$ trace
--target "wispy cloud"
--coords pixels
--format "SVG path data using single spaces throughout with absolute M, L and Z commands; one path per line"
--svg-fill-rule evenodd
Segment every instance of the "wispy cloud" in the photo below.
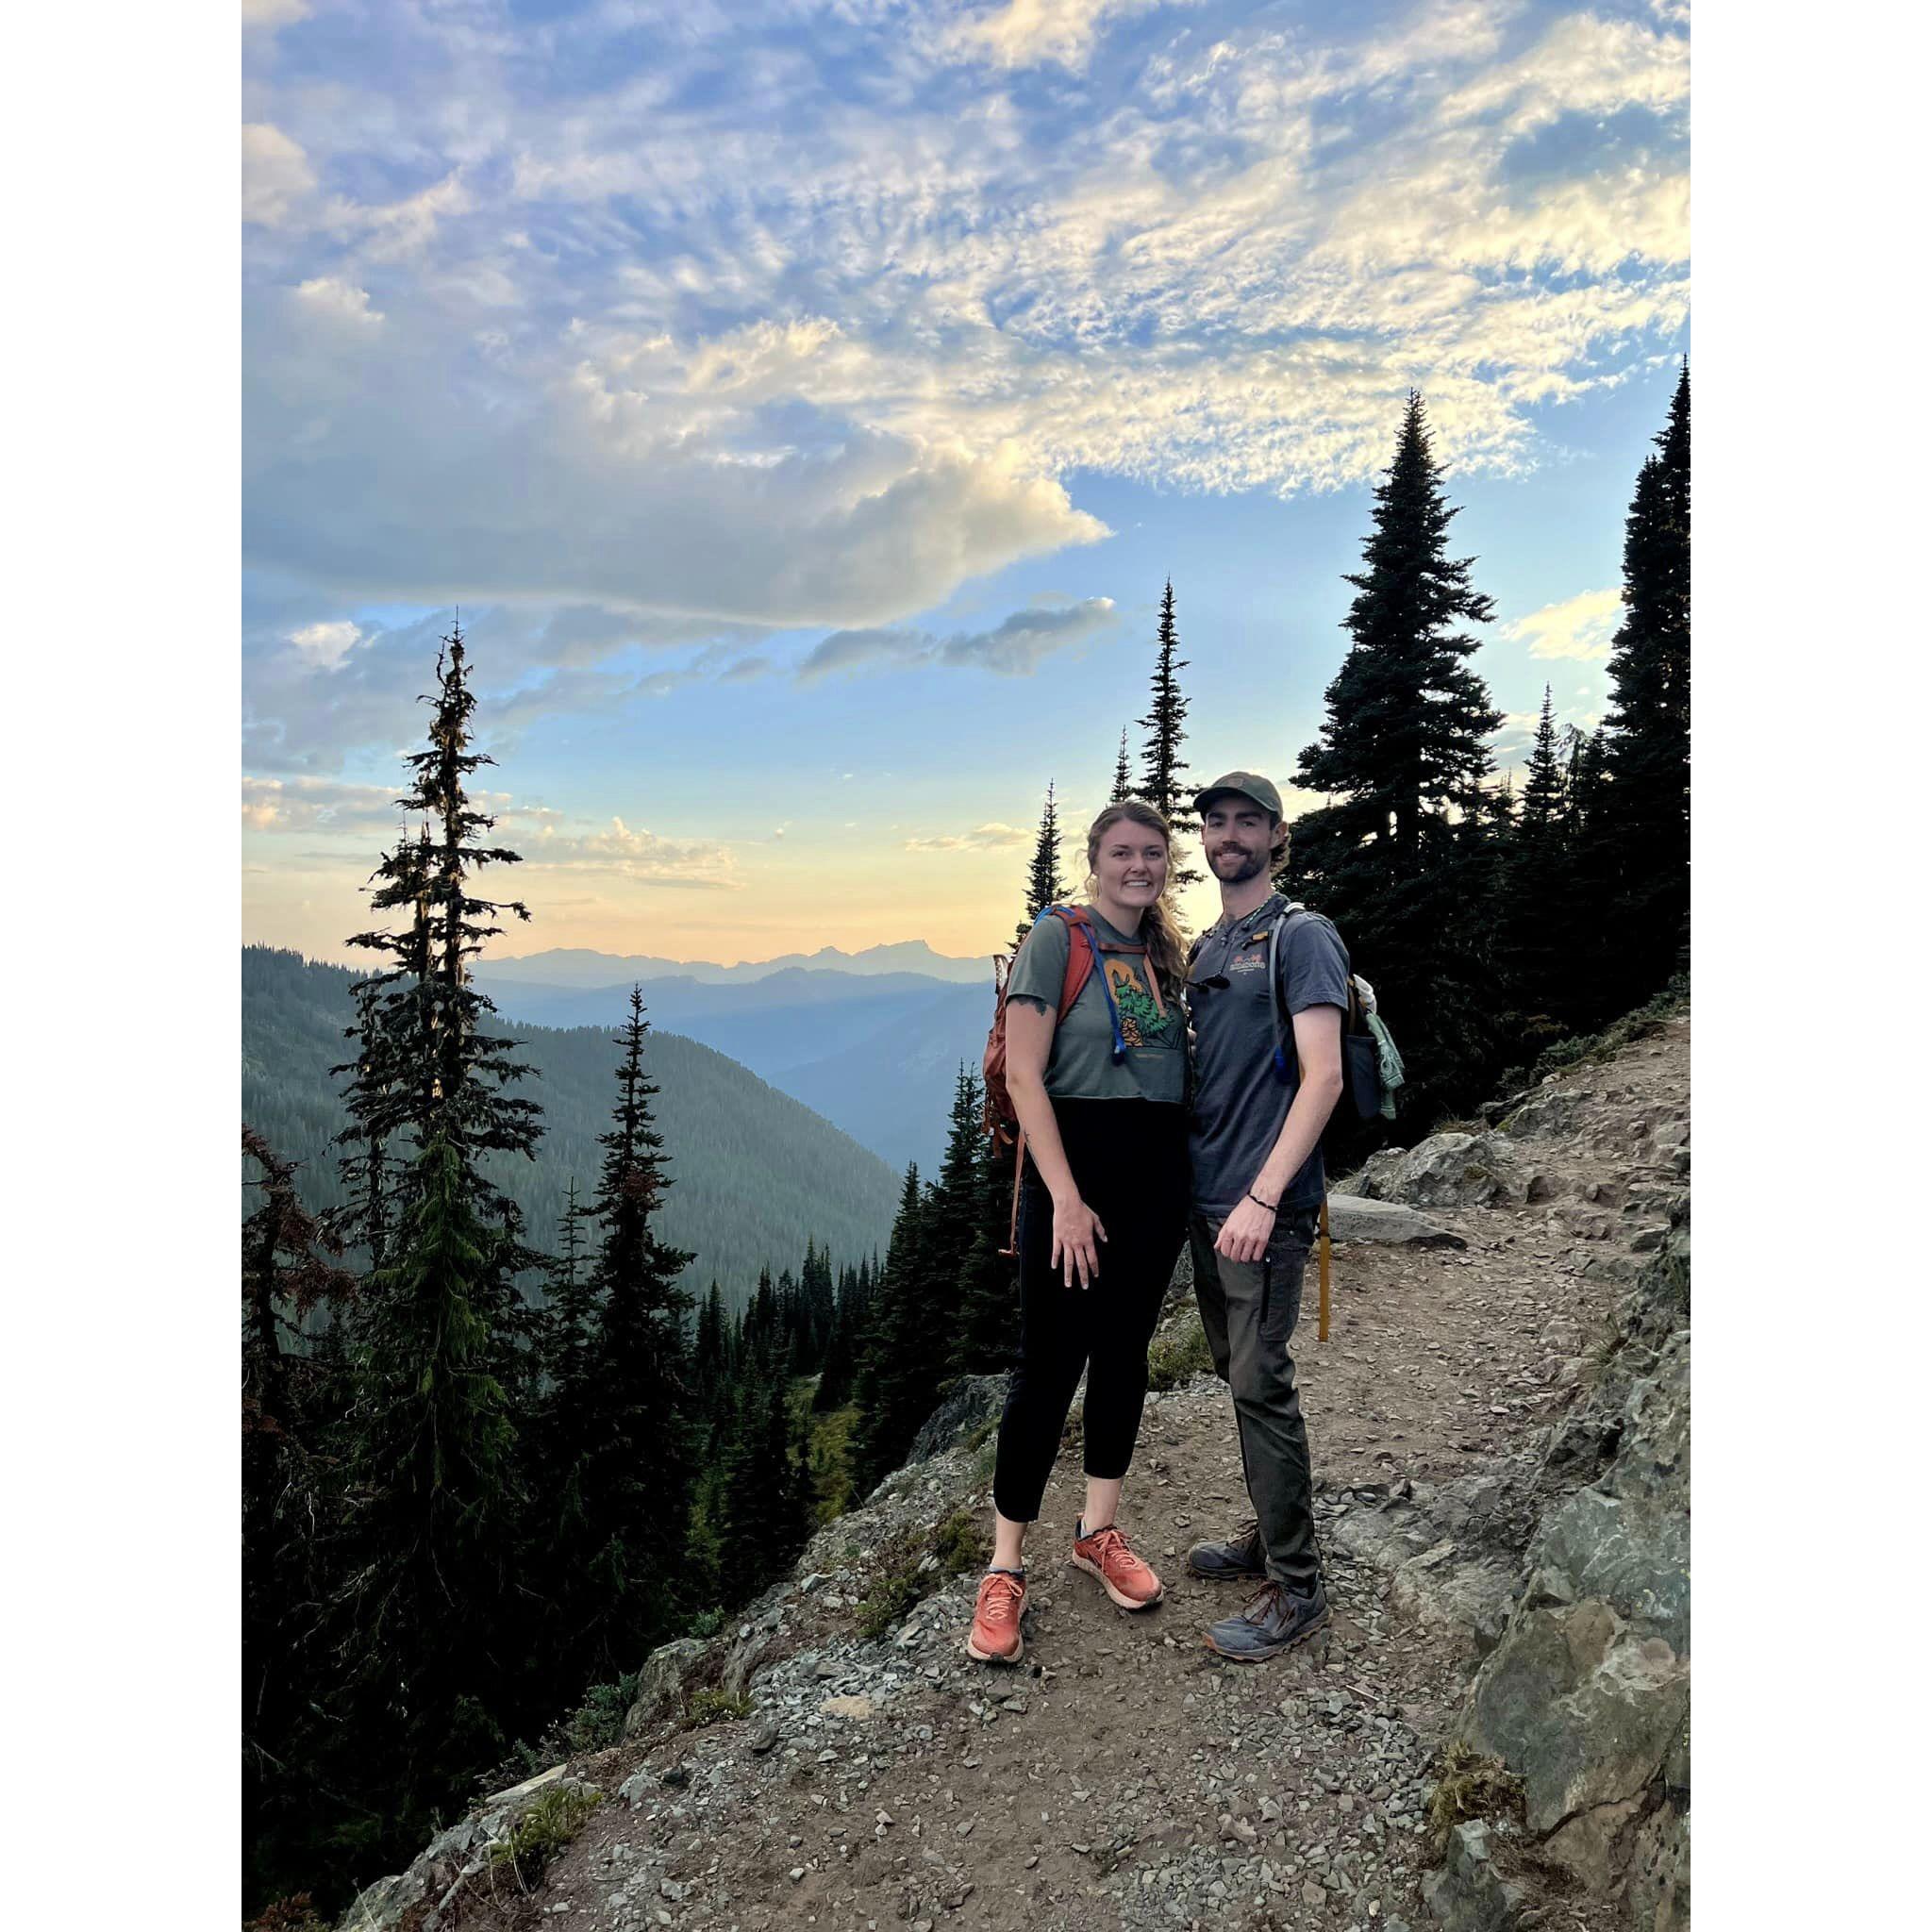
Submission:
M 1027 675 L 1047 657 L 1109 629 L 1116 612 L 1112 598 L 1097 597 L 1066 606 L 1033 607 L 1013 613 L 992 629 L 941 637 L 917 629 L 891 628 L 838 631 L 824 639 L 796 668 L 799 680 L 809 681 L 840 671 L 927 664 L 977 668 L 1007 675 Z
M 994 850 L 1024 845 L 1036 835 L 1023 828 L 995 822 L 980 825 L 964 834 L 908 838 L 904 842 L 906 851 L 928 853 Z
M 1536 658 L 1598 660 L 1608 657 L 1613 636 L 1622 617 L 1623 605 L 1621 590 L 1613 589 L 1586 591 L 1502 625 L 1501 637 L 1528 642 L 1530 656 Z

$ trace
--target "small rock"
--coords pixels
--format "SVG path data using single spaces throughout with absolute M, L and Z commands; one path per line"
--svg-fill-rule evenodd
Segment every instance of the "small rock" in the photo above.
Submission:
M 770 1718 L 764 1718 L 753 1724 L 747 1735 L 747 1746 L 753 1754 L 761 1756 L 770 1752 L 777 1742 L 780 1735 L 779 1725 Z

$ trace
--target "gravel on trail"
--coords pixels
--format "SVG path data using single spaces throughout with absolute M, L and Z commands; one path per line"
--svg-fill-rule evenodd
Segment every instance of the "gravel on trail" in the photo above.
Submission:
M 1464 1247 L 1337 1246 L 1330 1341 L 1317 1341 L 1313 1261 L 1295 1348 L 1312 1450 L 1332 1627 L 1300 1652 L 1257 1667 L 1218 1663 L 1201 1644 L 1206 1625 L 1240 1607 L 1244 1588 L 1191 1579 L 1181 1561 L 1191 1541 L 1224 1534 L 1248 1511 L 1227 1391 L 1207 1375 L 1149 1400 L 1121 1521 L 1167 1585 L 1164 1602 L 1139 1615 L 1121 1611 L 1066 1560 L 1082 1491 L 1077 1450 L 1064 1450 L 1031 1538 L 1025 1660 L 1006 1670 L 974 1663 L 961 1648 L 978 1574 L 952 1576 L 876 1640 L 858 1635 L 856 1612 L 888 1537 L 967 1507 L 991 1524 L 987 1446 L 962 1443 L 891 1477 L 863 1507 L 820 1531 L 792 1572 L 734 1626 L 751 1713 L 689 1731 L 665 1730 L 572 1767 L 609 1794 L 531 1897 L 483 1902 L 454 1916 L 463 1932 L 557 1924 L 597 1932 L 822 1926 L 854 1932 L 907 1927 L 1406 1928 L 1434 1924 L 1420 1882 L 1437 1859 L 1425 1816 L 1441 1751 L 1456 1722 L 1479 1640 L 1451 1619 L 1417 1616 L 1382 1568 L 1350 1556 L 1336 1526 L 1395 1494 L 1532 1467 L 1538 1437 L 1588 1382 L 1610 1308 L 1688 1174 L 1689 1017 L 1541 1089 L 1579 1097 L 1531 1114 L 1523 1144 L 1545 1184 L 1529 1206 L 1428 1209 Z M 1541 1897 L 1534 1923 L 1602 1932 L 1616 1921 L 1602 1900 Z

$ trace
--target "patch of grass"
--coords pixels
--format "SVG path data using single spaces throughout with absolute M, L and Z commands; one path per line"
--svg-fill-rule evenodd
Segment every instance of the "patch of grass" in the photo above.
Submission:
M 924 1530 L 908 1529 L 888 1540 L 875 1556 L 876 1576 L 872 1588 L 856 1610 L 859 1634 L 875 1640 L 947 1580 L 985 1562 L 989 1550 L 989 1541 L 974 1511 L 960 1508 Z
M 1000 1418 L 996 1415 L 988 1418 L 974 1428 L 964 1440 L 963 1446 L 970 1451 L 977 1451 L 993 1438 L 999 1426 Z
M 717 1687 L 698 1689 L 691 1694 L 686 1706 L 686 1729 L 701 1728 L 719 1722 L 741 1720 L 750 1715 L 754 1707 L 749 1695 L 743 1692 L 734 1694 Z
M 1198 1312 L 1188 1316 L 1177 1327 L 1158 1335 L 1148 1353 L 1148 1387 L 1153 1391 L 1167 1391 L 1188 1381 L 1199 1374 L 1211 1372 L 1213 1364 L 1211 1352 Z
M 525 1894 L 535 1890 L 550 1862 L 574 1840 L 602 1800 L 575 1787 L 559 1785 L 540 1793 L 516 1819 L 507 1839 L 491 1850 L 490 1866 L 497 1874 L 508 1873 Z
M 843 1407 L 812 1417 L 810 1443 L 810 1466 L 814 1485 L 816 1523 L 820 1527 L 843 1514 L 852 1502 L 851 1439 L 860 1412 L 855 1404 Z
M 1455 1825 L 1467 1820 L 1512 1818 L 1520 1822 L 1524 1814 L 1524 1792 L 1522 1780 L 1495 1758 L 1480 1756 L 1459 1741 L 1451 1745 L 1443 1756 L 1441 1774 L 1429 1802 L 1428 1820 L 1436 1854 L 1439 1857 L 1446 1851 L 1449 1836 Z

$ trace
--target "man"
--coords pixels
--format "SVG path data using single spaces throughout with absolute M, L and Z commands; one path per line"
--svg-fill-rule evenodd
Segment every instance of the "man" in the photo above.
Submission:
M 1188 996 L 1195 1040 L 1191 1240 L 1197 1300 L 1217 1372 L 1231 1387 L 1253 1521 L 1224 1542 L 1204 1542 L 1190 1550 L 1187 1568 L 1196 1576 L 1254 1581 L 1261 1586 L 1241 1612 L 1212 1625 L 1208 1647 L 1231 1660 L 1260 1661 L 1298 1646 L 1329 1622 L 1312 1521 L 1309 1455 L 1289 1345 L 1298 1317 L 1305 1263 L 1313 1242 L 1324 1181 L 1318 1139 L 1342 1089 L 1341 1025 L 1348 1001 L 1348 958 L 1332 924 L 1310 912 L 1290 914 L 1275 949 L 1274 985 L 1269 985 L 1269 935 L 1289 903 L 1270 884 L 1288 842 L 1279 792 L 1264 776 L 1233 771 L 1196 794 L 1207 861 L 1221 889 L 1222 916 L 1197 943 L 1190 967 Z M 1288 1014 L 1293 1050 L 1276 1066 L 1277 1012 Z

